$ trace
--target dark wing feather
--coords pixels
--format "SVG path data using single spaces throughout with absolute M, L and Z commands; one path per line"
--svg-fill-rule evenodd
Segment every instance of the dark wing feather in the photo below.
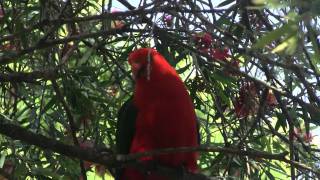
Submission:
M 116 133 L 116 150 L 117 154 L 127 154 L 130 152 L 130 148 L 135 132 L 135 124 L 138 112 L 137 108 L 134 105 L 133 101 L 133 97 L 129 99 L 123 104 L 118 113 L 118 118 L 116 128 L 117 128 Z M 119 168 L 116 172 L 116 179 L 119 179 L 121 175 L 123 170 Z

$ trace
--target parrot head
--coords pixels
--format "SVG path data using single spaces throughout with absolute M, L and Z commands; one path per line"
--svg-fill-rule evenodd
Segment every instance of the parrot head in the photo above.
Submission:
M 152 63 L 152 58 L 155 53 L 157 53 L 155 49 L 149 48 L 142 48 L 140 49 L 139 49 L 130 53 L 128 60 L 133 74 L 133 78 L 136 80 L 140 78 L 146 78 L 147 80 L 148 73 L 151 69 L 151 64 L 150 64 L 150 68 L 149 66 L 148 68 L 148 63 L 150 63 Z M 150 60 L 147 59 L 150 58 Z

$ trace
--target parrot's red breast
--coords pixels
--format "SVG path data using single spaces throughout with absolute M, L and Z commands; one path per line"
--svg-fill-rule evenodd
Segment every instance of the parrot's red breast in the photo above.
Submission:
M 162 55 L 152 48 L 142 48 L 132 52 L 129 56 L 129 63 L 136 81 L 133 101 L 138 110 L 134 134 L 130 149 L 130 153 L 134 153 L 148 151 L 165 148 L 184 147 L 191 147 L 198 146 L 196 117 L 192 101 L 184 84 L 174 69 L 169 64 Z M 190 153 L 178 153 L 142 158 L 142 161 L 152 160 L 162 165 L 172 167 L 183 167 L 191 172 L 197 171 L 197 152 Z M 124 173 L 124 179 L 166 179 L 155 175 L 146 176 L 133 169 L 126 169 Z

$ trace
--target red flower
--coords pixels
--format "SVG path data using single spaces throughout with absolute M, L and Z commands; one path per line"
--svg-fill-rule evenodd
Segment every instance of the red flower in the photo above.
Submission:
M 204 47 L 209 48 L 211 46 L 212 42 L 212 37 L 209 33 L 205 33 L 202 37 L 202 43 Z
M 163 18 L 163 22 L 165 22 L 167 26 L 170 26 L 168 27 L 172 26 L 173 17 L 170 15 L 164 15 Z
M 293 139 L 296 141 L 298 138 L 298 137 L 302 139 L 303 139 L 303 141 L 307 143 L 311 143 L 314 137 L 311 132 L 307 132 L 303 133 L 301 129 L 299 128 L 294 127 L 293 135 Z
M 211 54 L 213 59 L 224 60 L 225 60 L 229 57 L 231 56 L 228 54 L 228 52 L 229 50 L 225 48 L 226 49 L 220 50 L 222 49 L 213 49 L 211 50 Z
M 314 136 L 312 136 L 311 132 L 307 133 L 304 133 L 303 140 L 304 138 L 304 141 L 308 143 L 312 142 Z
M 197 48 L 206 49 L 210 48 L 212 43 L 212 36 L 208 33 L 202 33 L 200 34 L 200 33 L 193 36 L 193 41 L 194 39 Z
M 244 98 L 253 98 L 257 96 L 257 91 L 255 86 L 254 83 L 250 82 L 245 83 L 242 87 L 241 85 L 240 92 L 240 96 L 242 96 Z
M 247 106 L 239 99 L 238 98 L 234 104 L 235 110 L 235 112 L 238 118 L 243 118 L 248 116 L 249 114 L 249 110 Z
M 113 23 L 113 28 L 118 29 L 120 29 L 124 27 L 126 25 L 121 21 L 115 20 Z
M 124 27 L 125 25 L 125 23 L 123 21 L 115 20 L 113 21 L 112 22 L 111 27 L 115 29 L 120 29 Z M 120 12 L 120 10 L 118 9 L 113 9 L 112 8 L 111 13 Z
M 269 90 L 267 95 L 266 102 L 267 100 L 267 105 L 272 106 L 276 106 L 278 103 L 275 96 L 272 91 L 273 90 Z
M 247 117 L 251 113 L 255 113 L 257 109 L 257 101 L 256 103 L 257 91 L 255 85 L 252 83 L 247 82 L 242 86 L 241 87 L 239 92 L 239 96 L 234 103 L 235 111 L 236 114 L 238 118 L 242 118 Z

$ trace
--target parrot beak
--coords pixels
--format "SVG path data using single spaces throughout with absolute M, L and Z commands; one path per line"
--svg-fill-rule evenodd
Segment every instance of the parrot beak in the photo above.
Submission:
M 142 66 L 138 63 L 132 63 L 131 66 L 132 77 L 136 82 L 139 70 L 141 67 Z
M 140 63 L 132 63 L 131 66 L 132 74 L 133 78 L 135 81 L 139 78 L 143 76 L 144 76 L 145 72 L 144 74 L 145 69 L 143 65 Z
M 139 63 L 135 63 L 135 62 L 129 65 L 131 65 L 132 76 L 135 81 L 136 81 L 138 77 L 137 78 L 138 74 L 138 73 L 141 68 L 141 64 Z
M 137 75 L 135 71 L 132 71 L 132 77 L 135 82 L 137 79 Z
M 132 76 L 135 81 L 140 78 L 145 77 L 147 76 L 146 67 L 141 65 L 142 64 L 138 64 L 138 65 L 131 66 L 132 74 Z

